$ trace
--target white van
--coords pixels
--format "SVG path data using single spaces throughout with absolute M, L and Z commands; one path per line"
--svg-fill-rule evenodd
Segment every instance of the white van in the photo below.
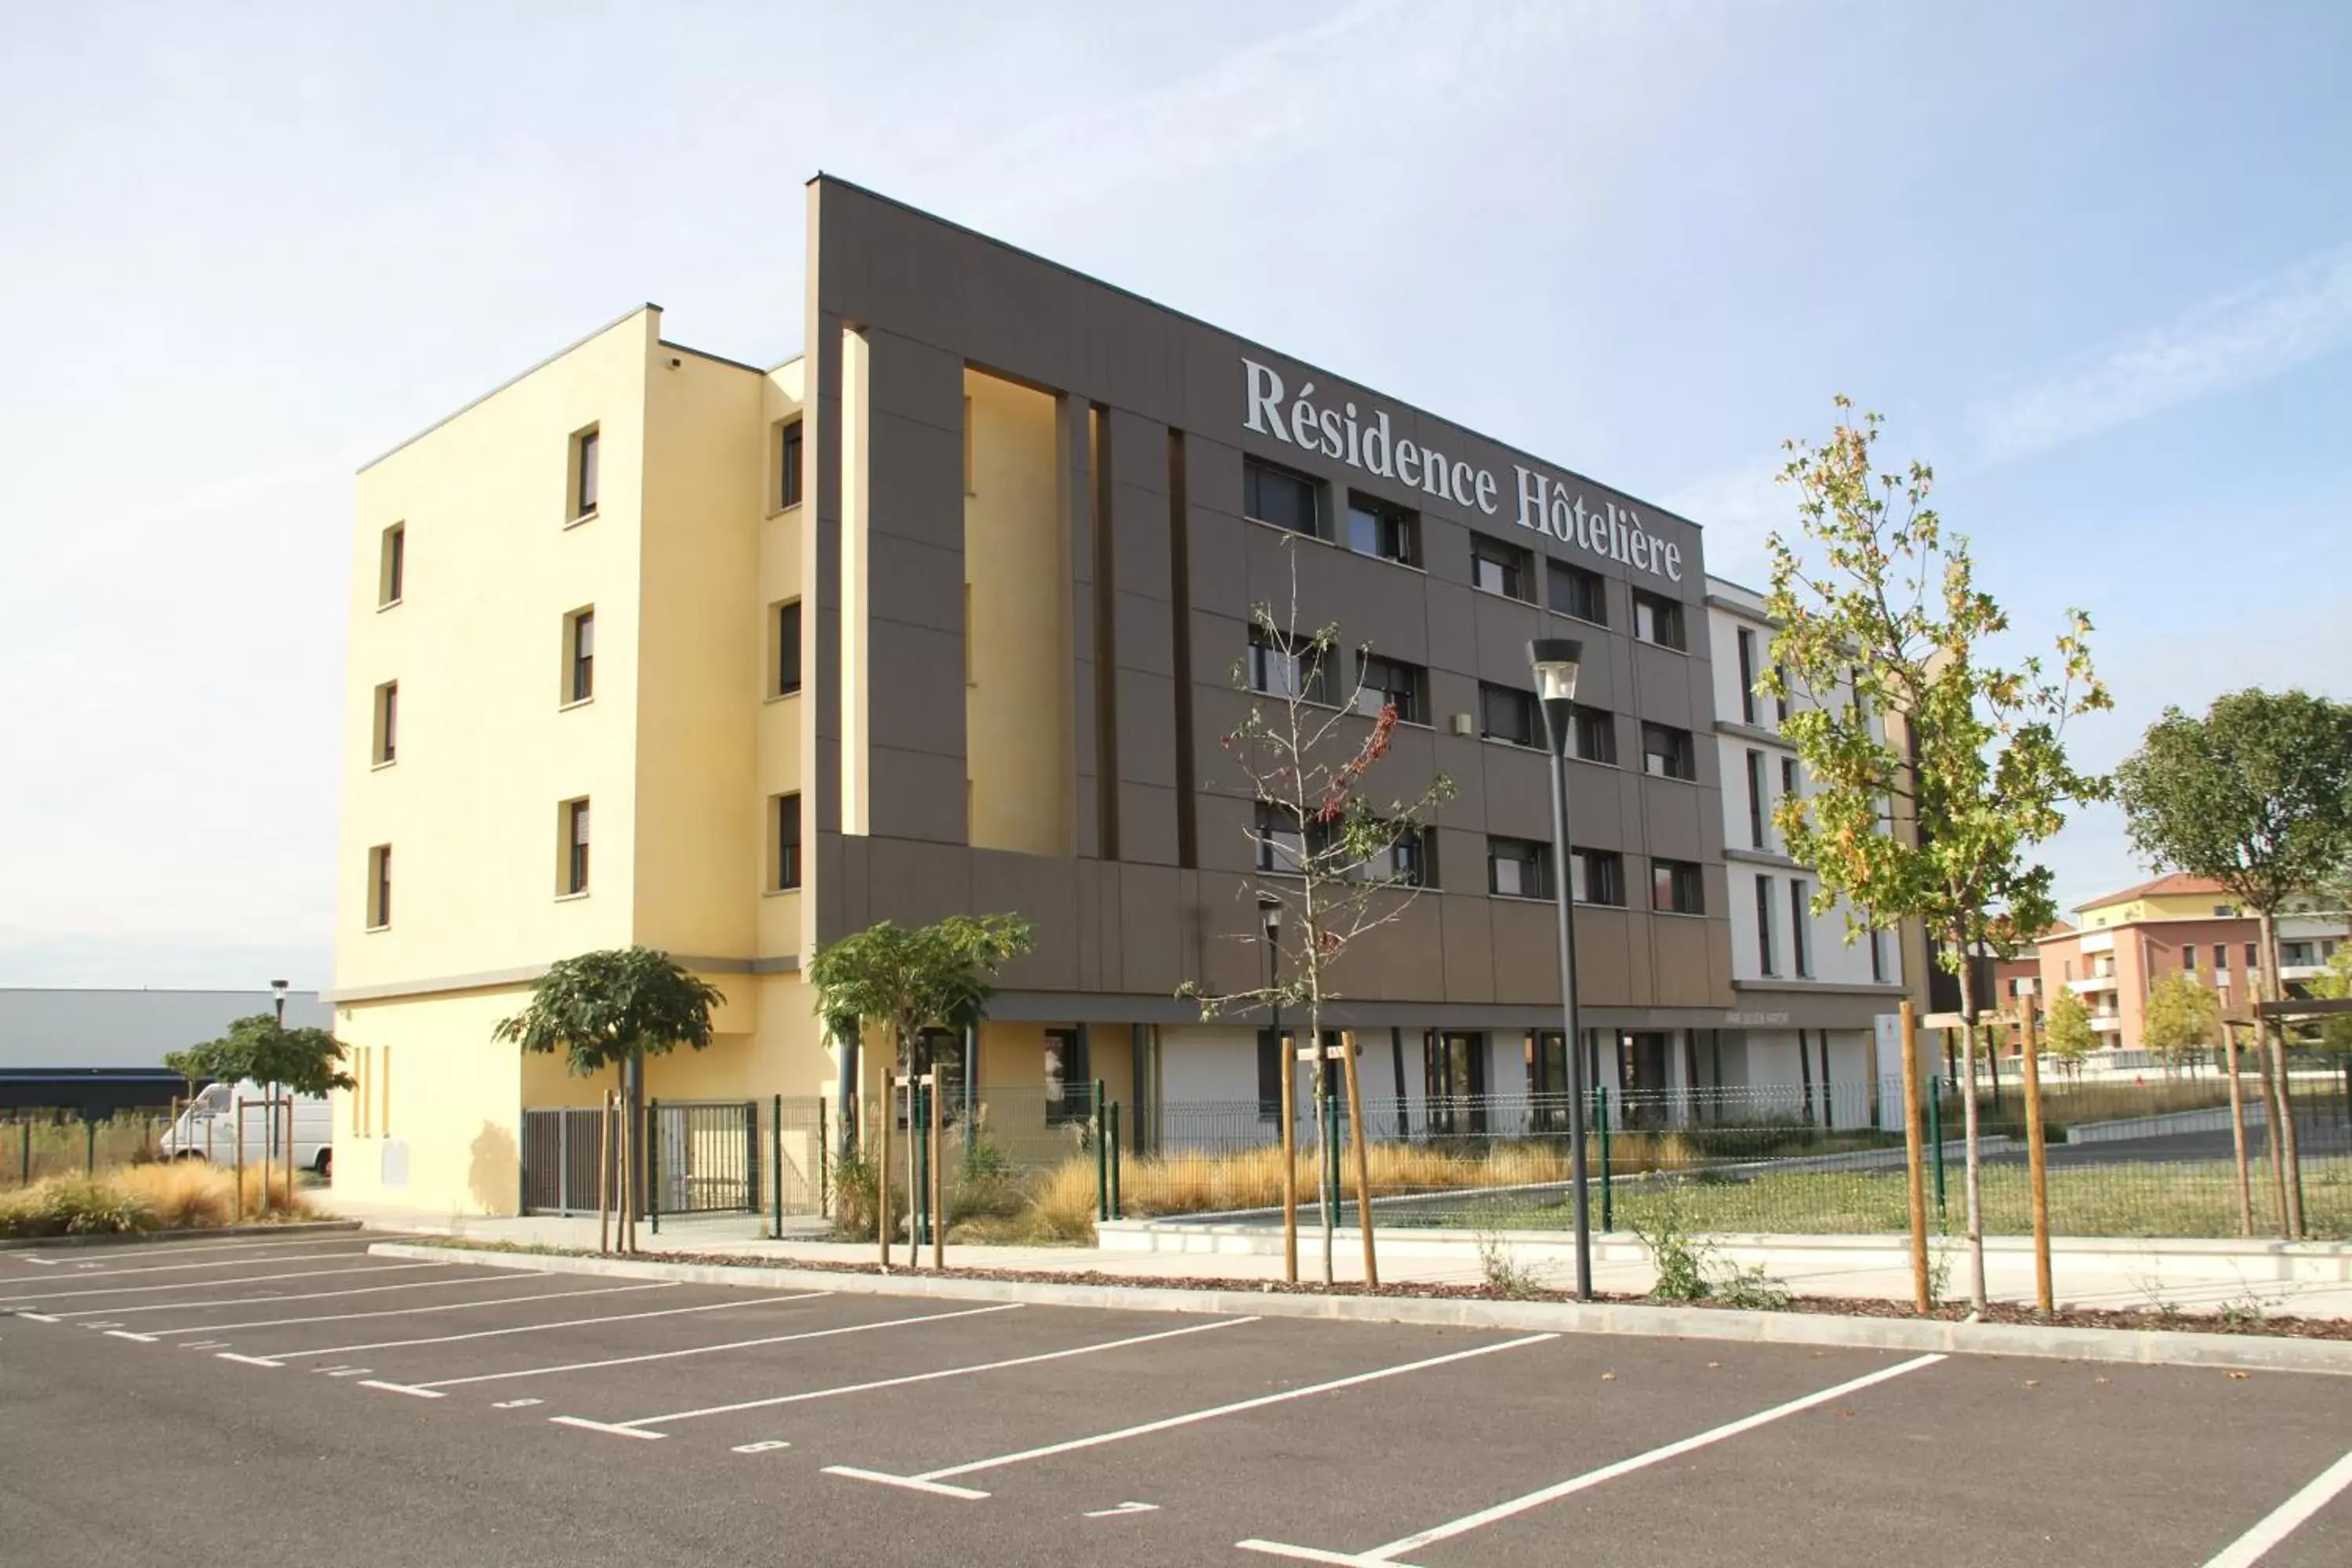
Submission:
M 272 1115 L 262 1109 L 266 1092 L 260 1085 L 247 1082 L 240 1084 L 214 1083 L 189 1103 L 161 1140 L 160 1152 L 165 1159 L 205 1159 L 221 1165 L 233 1165 L 237 1156 L 237 1099 L 244 1099 L 245 1158 L 249 1164 L 260 1164 L 265 1158 L 283 1162 L 286 1152 L 283 1109 Z M 331 1173 L 331 1110 L 327 1098 L 294 1096 L 293 1104 L 293 1152 L 296 1165 L 327 1177 Z

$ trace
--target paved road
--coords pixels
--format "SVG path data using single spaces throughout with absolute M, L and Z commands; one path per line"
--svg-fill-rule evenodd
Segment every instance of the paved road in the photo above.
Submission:
M 2252 1531 L 2279 1533 L 2264 1568 L 2340 1568 L 2352 1559 L 2352 1384 L 2342 1379 L 1055 1309 L 657 1284 L 372 1258 L 355 1237 L 0 1254 L 0 1562 L 21 1568 L 363 1563 L 379 1565 L 1240 1563 L 1292 1561 L 1509 1568 L 1559 1564 L 2061 1563 L 2138 1568 L 2214 1563 Z

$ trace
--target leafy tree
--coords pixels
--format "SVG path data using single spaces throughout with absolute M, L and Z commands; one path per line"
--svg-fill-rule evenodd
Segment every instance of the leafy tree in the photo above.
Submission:
M 1031 951 L 1035 938 L 1031 921 L 1012 913 L 950 917 L 927 926 L 908 928 L 886 921 L 816 950 L 806 973 L 818 996 L 817 1011 L 844 1052 L 853 1051 L 866 1028 L 888 1029 L 900 1068 L 912 1062 L 916 1042 L 925 1029 L 961 1030 L 981 1023 L 994 994 L 994 978 L 1003 965 Z M 850 1106 L 843 1107 L 845 1149 L 850 1147 Z
M 340 1069 L 343 1048 L 330 1031 L 313 1026 L 281 1027 L 274 1014 L 258 1014 L 234 1019 L 225 1036 L 165 1056 L 164 1065 L 191 1081 L 202 1077 L 230 1083 L 250 1081 L 302 1096 L 320 1096 L 337 1089 L 352 1089 L 355 1080 Z
M 2218 880 L 2260 921 L 2263 996 L 2279 1000 L 2274 914 L 2290 895 L 2342 879 L 2352 855 L 2352 707 L 2293 690 L 2275 694 L 2252 689 L 2217 698 L 2200 720 L 2170 707 L 2116 772 L 2116 786 L 2134 846 L 2156 865 Z M 2294 1123 L 2273 1106 L 2286 1186 L 2287 1229 L 2302 1233 L 2299 1161 Z M 2284 1047 L 2280 1032 L 2264 1028 L 2274 1084 L 2284 1083 Z
M 1281 910 L 1279 983 L 1212 996 L 1189 981 L 1178 994 L 1199 1002 L 1204 1020 L 1230 1011 L 1304 1006 L 1307 1040 L 1320 1044 L 1326 1009 L 1340 996 L 1334 975 L 1357 941 L 1396 920 L 1422 889 L 1429 815 L 1456 792 L 1450 778 L 1436 773 L 1411 796 L 1375 796 L 1367 777 L 1388 754 L 1399 714 L 1392 698 L 1367 683 L 1371 644 L 1358 647 L 1354 683 L 1349 686 L 1337 623 L 1302 629 L 1294 553 L 1286 613 L 1278 618 L 1270 604 L 1254 605 L 1251 618 L 1262 664 L 1256 680 L 1239 664 L 1232 670 L 1234 687 L 1250 699 L 1246 714 L 1219 742 L 1248 784 L 1255 813 L 1249 827 L 1256 902 Z M 1317 1050 L 1313 1091 L 1318 1112 L 1334 1089 L 1328 1061 Z M 1323 1279 L 1333 1279 L 1333 1214 L 1322 1205 Z M 1295 1127 L 1286 1120 L 1282 1129 L 1284 1159 L 1295 1166 Z M 1321 1141 L 1329 1119 L 1318 1113 L 1314 1121 Z
M 564 1054 L 571 1072 L 584 1078 L 606 1068 L 635 1069 L 647 1055 L 666 1055 L 681 1044 L 699 1051 L 712 1043 L 711 1008 L 722 999 L 721 993 L 655 949 L 635 946 L 590 952 L 557 963 L 535 984 L 526 1010 L 498 1022 L 493 1037 L 520 1046 L 525 1051 Z
M 2340 943 L 2329 959 L 2324 973 L 2311 979 L 2307 987 L 2314 1000 L 2352 1000 L 2352 943 Z M 2335 1015 L 2317 1019 L 2314 1043 L 2317 1048 L 2352 1055 L 2352 1015 Z
M 2091 667 L 2088 616 L 2074 609 L 2055 641 L 2056 674 L 2035 657 L 2009 667 L 1991 662 L 1989 643 L 2010 629 L 2009 616 L 1978 584 L 1966 536 L 1948 533 L 1931 505 L 1932 468 L 1916 460 L 1901 474 L 1878 472 L 1872 462 L 1881 416 L 1850 423 L 1852 404 L 1841 396 L 1836 431 L 1817 448 L 1791 443 L 1780 480 L 1796 489 L 1802 531 L 1819 559 L 1802 561 L 1786 539 L 1773 535 L 1769 613 L 1781 623 L 1759 690 L 1802 699 L 1781 727 L 1818 784 L 1812 795 L 1785 795 L 1774 811 L 1790 856 L 1819 872 L 1816 910 L 1826 914 L 1841 896 L 1876 924 L 1918 917 L 1958 981 L 1964 1015 L 1976 1018 L 1975 976 L 1962 956 L 1986 950 L 2003 957 L 2055 919 L 2051 871 L 2027 853 L 2061 828 L 2068 805 L 2103 797 L 2105 782 L 2077 771 L 2066 758 L 2062 731 L 2070 719 L 2113 705 Z M 1971 1300 L 1985 1304 L 1975 1062 L 1972 1051 L 1966 1068 L 1967 1226 L 1974 1272 Z M 1895 832 L 1895 802 L 1920 826 L 1914 843 Z
M 2098 1047 L 2088 1005 L 2071 990 L 2062 990 L 2053 996 L 2044 1018 L 2042 1049 L 2062 1064 L 2070 1076 L 2078 1073 L 2083 1061 Z
M 2218 994 L 2189 974 L 2175 973 L 2158 982 L 2149 994 L 2143 1016 L 2141 1046 L 2162 1058 L 2168 1072 L 2177 1072 L 2182 1062 L 2216 1041 L 2222 1014 Z

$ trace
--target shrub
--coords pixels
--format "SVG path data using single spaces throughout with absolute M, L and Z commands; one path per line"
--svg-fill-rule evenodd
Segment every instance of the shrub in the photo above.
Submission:
M 1714 1289 L 1717 1299 L 1727 1307 L 1754 1310 L 1788 1310 L 1791 1304 L 1791 1296 L 1785 1281 L 1766 1272 L 1761 1264 L 1734 1269 L 1715 1283 Z
M 1696 1238 L 1679 1202 L 1670 1196 L 1643 1219 L 1631 1220 L 1630 1228 L 1651 1254 L 1657 1274 L 1651 1294 L 1660 1300 L 1685 1302 L 1703 1300 L 1711 1293 L 1705 1269 L 1712 1249 Z
M 1498 1296 L 1507 1300 L 1530 1300 L 1543 1295 L 1549 1288 L 1545 1271 L 1541 1268 L 1520 1262 L 1500 1233 L 1482 1229 L 1476 1235 L 1476 1246 L 1483 1282 Z

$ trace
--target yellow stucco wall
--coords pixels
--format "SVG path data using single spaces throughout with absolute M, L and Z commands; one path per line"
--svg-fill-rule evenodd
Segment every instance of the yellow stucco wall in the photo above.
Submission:
M 2212 920 L 2215 909 L 2226 905 L 2234 910 L 2238 902 L 2231 894 L 2208 892 L 2165 894 L 2129 900 L 2107 905 L 2084 906 L 2079 910 L 2081 930 L 2102 930 L 2141 921 L 2168 920 Z
M 520 1009 L 528 993 L 520 987 L 342 1005 L 338 1011 L 337 1034 L 348 1047 L 366 1047 L 371 1054 L 369 1136 L 355 1135 L 352 1090 L 333 1095 L 336 1134 L 333 1187 L 336 1196 L 413 1208 L 435 1215 L 513 1214 L 519 1201 L 520 1118 L 525 1066 L 517 1048 L 491 1037 L 497 1021 Z M 387 1184 L 386 1173 L 396 1175 L 404 1163 L 405 1180 Z M 592 1085 L 578 1103 L 595 1102 Z
M 964 510 L 967 670 L 966 710 L 971 843 L 975 847 L 1062 857 L 1075 854 L 1069 668 L 1071 601 L 1067 529 L 1057 500 L 1055 399 L 969 368 L 964 374 L 968 480 Z

